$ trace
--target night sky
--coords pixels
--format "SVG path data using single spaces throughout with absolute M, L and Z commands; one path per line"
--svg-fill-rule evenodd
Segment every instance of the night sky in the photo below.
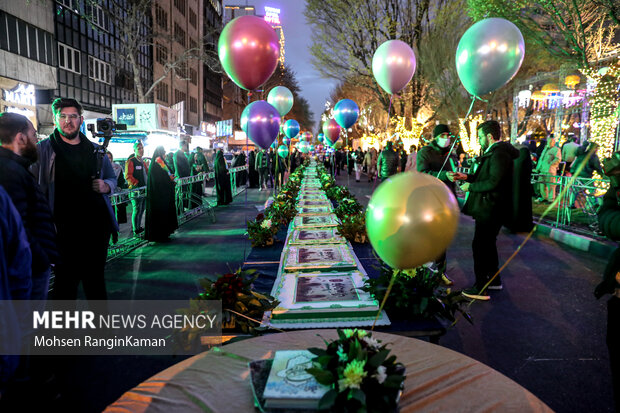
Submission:
M 315 121 L 319 120 L 325 104 L 331 90 L 337 83 L 332 79 L 325 79 L 317 72 L 312 64 L 309 49 L 311 42 L 311 29 L 307 26 L 303 13 L 305 6 L 305 0 L 225 0 L 224 5 L 251 5 L 255 6 L 257 14 L 264 15 L 264 6 L 272 7 L 280 9 L 280 17 L 285 39 L 285 63 L 291 67 L 296 74 L 297 79 L 302 91 L 302 96 L 309 101 L 311 109 L 314 114 Z

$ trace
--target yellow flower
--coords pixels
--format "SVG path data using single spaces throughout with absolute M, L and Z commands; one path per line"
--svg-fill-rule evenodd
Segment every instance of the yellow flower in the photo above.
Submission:
M 348 338 L 352 337 L 355 333 L 356 330 L 350 329 L 344 329 L 343 332 L 346 338 Z
M 338 381 L 339 387 L 341 391 L 347 388 L 354 388 L 359 389 L 363 379 L 368 375 L 364 368 L 366 361 L 352 360 L 346 367 L 343 373 L 343 378 Z

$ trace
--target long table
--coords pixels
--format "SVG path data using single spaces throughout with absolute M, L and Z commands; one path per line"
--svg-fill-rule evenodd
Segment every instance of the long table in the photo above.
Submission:
M 157 374 L 124 394 L 106 409 L 106 413 L 114 413 L 227 412 L 250 412 L 254 410 L 253 397 L 250 385 L 249 361 L 273 358 L 276 350 L 324 347 L 322 338 L 337 339 L 337 331 L 324 329 L 299 331 L 267 335 L 223 346 L 219 349 L 206 352 L 185 360 Z M 372 336 L 390 344 L 389 348 L 406 367 L 406 377 L 403 393 L 399 404 L 401 412 L 547 412 L 551 411 L 542 401 L 520 385 L 486 365 L 454 351 L 416 339 L 384 333 L 374 332 Z

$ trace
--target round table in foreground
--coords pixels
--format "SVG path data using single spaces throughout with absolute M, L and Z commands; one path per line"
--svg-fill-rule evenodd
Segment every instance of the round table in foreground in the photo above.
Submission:
M 106 413 L 129 412 L 135 413 L 210 412 L 250 412 L 254 411 L 248 364 L 252 360 L 273 358 L 276 350 L 324 347 L 322 337 L 329 340 L 337 338 L 336 330 L 307 330 L 266 335 L 223 346 L 220 351 L 209 351 L 185 360 L 157 374 L 124 394 L 106 409 Z M 425 411 L 460 412 L 547 412 L 551 411 L 542 401 L 517 383 L 489 367 L 457 352 L 416 339 L 384 333 L 374 332 L 373 336 L 383 342 L 406 368 L 406 378 L 399 406 L 401 412 Z

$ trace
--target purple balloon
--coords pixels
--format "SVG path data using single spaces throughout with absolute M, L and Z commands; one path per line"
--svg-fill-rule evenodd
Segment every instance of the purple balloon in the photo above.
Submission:
M 388 40 L 379 46 L 373 55 L 372 66 L 373 74 L 377 82 L 384 90 L 390 94 L 396 94 L 407 85 L 415 73 L 416 65 L 416 57 L 411 47 L 406 43 L 399 40 Z
M 248 137 L 254 144 L 263 149 L 268 149 L 277 137 L 279 132 L 281 119 L 280 115 L 276 109 L 270 104 L 262 99 L 251 103 L 243 110 L 241 117 L 241 127 L 246 133 Z

